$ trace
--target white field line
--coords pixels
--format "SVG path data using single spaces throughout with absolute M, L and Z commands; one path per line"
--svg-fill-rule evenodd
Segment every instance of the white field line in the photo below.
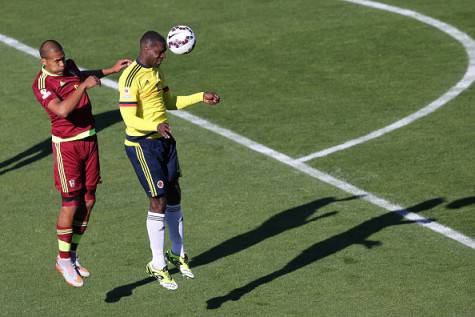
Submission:
M 447 34 L 462 44 L 468 56 L 468 67 L 462 79 L 441 96 L 418 111 L 385 127 L 374 131 L 366 135 L 347 141 L 343 143 L 299 158 L 298 161 L 305 162 L 316 158 L 323 157 L 336 152 L 341 151 L 376 138 L 412 123 L 414 121 L 428 115 L 443 106 L 456 97 L 470 86 L 475 80 L 475 41 L 467 34 L 450 25 L 432 18 L 428 17 L 417 12 L 371 1 L 363 0 L 342 0 L 344 1 L 361 5 L 387 11 L 409 17 L 434 27 Z
M 403 217 L 431 230 L 441 234 L 475 250 L 475 241 L 471 238 L 455 230 L 419 215 L 411 212 L 401 206 L 392 203 L 382 198 L 378 197 L 351 184 L 336 178 L 295 159 L 249 139 L 194 115 L 184 111 L 175 111 L 171 113 L 180 118 L 224 137 L 242 145 L 252 150 L 274 159 L 319 180 L 335 187 L 350 194 L 361 196 L 361 198 L 371 203 L 388 211 L 397 213 Z M 38 58 L 38 53 L 33 49 L 18 41 L 4 35 L 0 34 L 0 40 L 6 44 Z M 117 90 L 117 83 L 106 79 L 102 79 L 103 85 Z

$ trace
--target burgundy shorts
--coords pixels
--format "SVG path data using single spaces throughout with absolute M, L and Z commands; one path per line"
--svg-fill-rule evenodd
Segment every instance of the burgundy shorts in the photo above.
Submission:
M 57 143 L 52 143 L 52 147 L 54 160 L 54 174 L 55 186 L 63 197 L 73 197 L 83 190 L 95 190 L 97 186 L 101 181 L 100 174 L 99 156 L 97 137 L 95 135 L 84 139 L 73 141 Z

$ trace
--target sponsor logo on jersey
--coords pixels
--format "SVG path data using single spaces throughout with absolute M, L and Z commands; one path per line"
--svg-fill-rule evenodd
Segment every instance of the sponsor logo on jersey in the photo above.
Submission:
M 73 179 L 69 180 L 69 184 L 71 188 L 74 188 L 75 186 L 75 181 L 76 180 Z
M 51 94 L 51 92 L 46 90 L 47 89 L 41 89 L 40 92 L 42 96 L 42 98 L 43 100 L 48 98 Z
M 164 182 L 161 180 L 160 179 L 157 183 L 157 187 L 160 189 L 162 189 L 164 186 Z

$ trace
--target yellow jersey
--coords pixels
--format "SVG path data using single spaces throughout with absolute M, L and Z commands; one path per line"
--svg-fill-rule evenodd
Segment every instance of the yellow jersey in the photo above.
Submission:
M 203 91 L 189 96 L 173 96 L 165 82 L 165 78 L 159 67 L 146 67 L 136 60 L 124 70 L 119 79 L 119 105 L 121 115 L 126 125 L 126 134 L 130 136 L 141 136 L 150 135 L 150 132 L 157 131 L 157 125 L 167 121 L 166 111 L 181 109 L 199 102 L 203 101 Z M 148 137 L 152 138 L 157 138 L 161 136 L 157 133 Z

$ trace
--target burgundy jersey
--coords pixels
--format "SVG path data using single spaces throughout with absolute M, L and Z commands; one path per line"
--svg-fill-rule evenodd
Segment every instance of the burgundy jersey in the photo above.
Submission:
M 43 68 L 36 76 L 32 86 L 32 88 L 37 99 L 49 115 L 51 122 L 51 130 L 53 135 L 62 138 L 69 138 L 94 128 L 94 120 L 90 100 L 86 92 L 82 96 L 76 108 L 65 118 L 59 117 L 47 108 L 48 103 L 56 98 L 61 101 L 65 99 L 78 88 L 81 82 L 79 77 L 80 71 L 72 60 L 67 60 L 65 64 L 65 69 L 62 75 L 51 74 Z

